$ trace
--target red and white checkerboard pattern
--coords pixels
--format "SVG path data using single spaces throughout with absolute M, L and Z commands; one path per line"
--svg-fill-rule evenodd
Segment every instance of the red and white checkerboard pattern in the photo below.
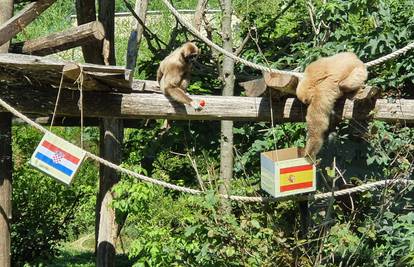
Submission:
M 52 159 L 54 163 L 58 163 L 64 158 L 64 154 L 61 152 L 59 151 L 55 153 L 52 157 Z

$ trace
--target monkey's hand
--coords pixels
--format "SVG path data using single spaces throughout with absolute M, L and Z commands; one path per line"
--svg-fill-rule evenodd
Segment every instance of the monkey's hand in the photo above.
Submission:
M 202 110 L 205 105 L 205 101 L 203 100 L 202 100 L 198 102 L 194 101 L 191 102 L 191 106 L 197 111 L 198 111 Z

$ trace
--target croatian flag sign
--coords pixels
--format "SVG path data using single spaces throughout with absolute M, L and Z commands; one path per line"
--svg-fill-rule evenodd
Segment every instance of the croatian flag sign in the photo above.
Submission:
M 85 156 L 86 152 L 83 150 L 57 136 L 50 133 L 46 133 L 30 159 L 30 164 L 45 173 L 68 185 L 72 182 L 73 178 L 76 174 Z

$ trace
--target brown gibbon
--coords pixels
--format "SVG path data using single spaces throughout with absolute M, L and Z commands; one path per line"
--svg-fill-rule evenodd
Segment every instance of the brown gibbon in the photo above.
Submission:
M 325 132 L 328 130 L 329 126 L 330 115 L 333 110 L 336 100 L 345 94 L 358 94 L 363 88 L 364 84 L 368 77 L 368 73 L 365 65 L 354 53 L 348 52 L 344 52 L 331 56 L 318 59 L 306 67 L 303 78 L 299 82 L 296 91 L 297 96 L 300 101 L 308 105 L 306 119 L 308 131 L 307 141 L 305 149 L 306 155 L 314 161 L 323 144 Z
M 169 96 L 180 103 L 192 106 L 196 110 L 200 110 L 203 105 L 194 101 L 185 93 L 190 82 L 192 64 L 196 59 L 199 53 L 199 50 L 195 44 L 191 42 L 187 42 L 175 50 L 163 60 L 161 62 L 157 71 L 157 80 L 164 95 Z

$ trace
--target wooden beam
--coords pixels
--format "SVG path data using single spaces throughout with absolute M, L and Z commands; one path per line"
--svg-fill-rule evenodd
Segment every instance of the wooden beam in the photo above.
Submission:
M 119 226 L 115 218 L 115 211 L 111 204 L 113 197 L 113 187 L 117 184 L 120 179 L 120 174 L 114 170 L 101 164 L 100 167 L 100 177 L 99 190 L 96 209 L 100 211 L 96 218 L 99 223 L 96 256 L 96 267 L 108 267 L 115 266 L 116 244 Z M 101 134 L 100 145 L 100 156 L 118 165 L 122 161 L 123 125 L 122 120 L 115 118 L 103 118 L 100 130 Z M 116 65 L 114 35 L 115 20 L 114 16 L 115 12 L 115 0 L 99 0 L 99 12 L 98 17 L 105 30 L 105 36 L 103 41 L 102 52 L 103 58 L 105 65 Z
M 92 64 L 79 64 L 61 60 L 36 56 L 13 54 L 8 54 L 0 54 L 0 68 L 8 70 L 1 76 L 8 75 L 13 79 L 13 75 L 19 77 L 26 77 L 20 82 L 27 82 L 28 79 L 32 83 L 48 84 L 56 87 L 59 86 L 63 70 L 65 78 L 63 82 L 63 87 L 79 90 L 78 85 L 74 82 L 78 79 L 81 69 L 84 75 L 83 91 L 92 90 L 131 92 L 131 88 L 132 78 L 131 71 L 119 66 L 107 66 Z
M 78 25 L 80 25 L 91 22 L 96 21 L 96 11 L 95 0 L 76 0 L 76 5 L 77 21 Z M 101 51 L 102 51 L 102 41 L 92 43 L 83 45 L 82 48 L 83 56 L 86 62 L 88 63 L 103 64 L 103 59 Z
M 120 178 L 119 173 L 112 169 L 101 164 L 100 169 L 99 191 L 98 196 L 96 209 L 100 217 L 99 222 L 99 227 L 96 260 L 96 266 L 101 267 L 115 266 L 116 245 L 116 241 L 118 233 L 118 225 L 115 219 L 115 211 L 111 204 L 113 200 L 113 187 L 119 182 Z M 100 156 L 118 165 L 122 162 L 122 157 L 123 127 L 122 120 L 111 118 L 102 119 L 100 130 Z
M 80 127 L 81 121 L 79 117 L 55 117 L 53 124 L 53 126 L 62 127 Z M 140 128 L 143 120 L 141 119 L 122 119 L 124 128 Z M 31 119 L 37 123 L 44 126 L 50 126 L 51 122 L 52 116 L 31 116 Z M 84 127 L 100 127 L 100 118 L 84 118 L 83 123 Z M 28 125 L 24 121 L 20 119 L 15 117 L 12 121 L 13 125 Z
M 22 43 L 13 44 L 10 50 L 13 53 L 19 53 L 36 55 L 43 56 L 48 55 L 80 46 L 102 40 L 105 34 L 102 24 L 99 22 L 96 21 L 81 25 L 59 33 L 54 33 L 50 35 L 33 40 L 29 40 Z
M 263 76 L 265 84 L 269 87 L 280 91 L 287 94 L 296 95 L 296 89 L 298 82 L 298 78 L 292 75 L 273 73 L 263 72 Z
M 264 94 L 267 88 L 267 86 L 264 80 L 264 78 L 258 78 L 260 79 L 249 80 L 251 81 L 240 82 L 239 85 L 244 88 L 247 96 L 252 97 L 256 97 L 260 96 Z
M 135 69 L 138 52 L 144 30 L 144 27 L 135 19 L 134 25 L 129 37 L 127 53 L 127 62 L 126 67 L 134 71 Z M 136 0 L 135 7 L 135 12 L 143 23 L 145 26 L 148 4 L 148 0 Z
M 19 12 L 14 16 L 7 21 L 0 25 L 0 45 L 1 45 L 7 42 L 16 35 L 20 32 L 30 23 L 57 0 L 38 0 L 28 4 Z
M 260 78 L 252 80 L 239 83 L 239 85 L 245 89 L 247 96 L 251 96 L 255 97 L 263 95 L 266 91 L 267 88 L 273 89 L 278 91 L 279 95 L 284 95 L 288 94 L 292 95 L 296 95 L 296 89 L 298 82 L 298 78 L 292 75 L 273 73 L 263 72 L 263 78 Z
M 9 113 L 0 113 L 0 266 L 6 267 L 11 266 L 11 250 L 10 225 L 12 217 L 12 207 L 11 203 L 12 189 L 12 161 L 11 132 L 11 123 L 12 115 Z
M 161 118 L 173 120 L 199 120 L 270 121 L 269 99 L 265 97 L 215 96 L 190 96 L 197 100 L 206 100 L 206 107 L 200 111 L 195 111 L 171 100 L 161 94 L 139 94 L 135 93 L 129 94 L 113 94 L 101 92 L 84 92 L 84 117 L 133 119 L 144 118 Z M 362 120 L 372 117 L 373 119 L 392 122 L 399 120 L 410 123 L 414 122 L 414 100 L 402 99 L 391 103 L 386 99 L 378 99 L 371 101 L 358 101 L 344 100 L 338 101 L 335 110 L 337 116 L 343 119 L 353 119 Z M 48 115 L 53 114 L 56 95 L 56 90 L 52 93 L 48 90 L 23 89 L 5 87 L 0 90 L 0 98 L 9 103 L 24 113 L 31 114 Z M 302 104 L 295 98 L 290 98 L 281 102 L 273 102 L 274 122 L 299 121 L 304 121 L 306 113 L 306 106 Z M 78 92 L 63 89 L 57 113 L 58 116 L 79 117 L 78 98 Z
M 9 267 L 11 266 L 11 231 L 12 209 L 12 171 L 13 167 L 12 160 L 12 134 L 11 127 L 12 115 L 9 113 L 0 113 L 0 266 Z M 0 25 L 11 17 L 13 12 L 13 0 L 0 0 Z M 8 51 L 9 47 L 9 42 L 6 42 L 2 45 L 0 45 L 0 53 L 4 53 Z

